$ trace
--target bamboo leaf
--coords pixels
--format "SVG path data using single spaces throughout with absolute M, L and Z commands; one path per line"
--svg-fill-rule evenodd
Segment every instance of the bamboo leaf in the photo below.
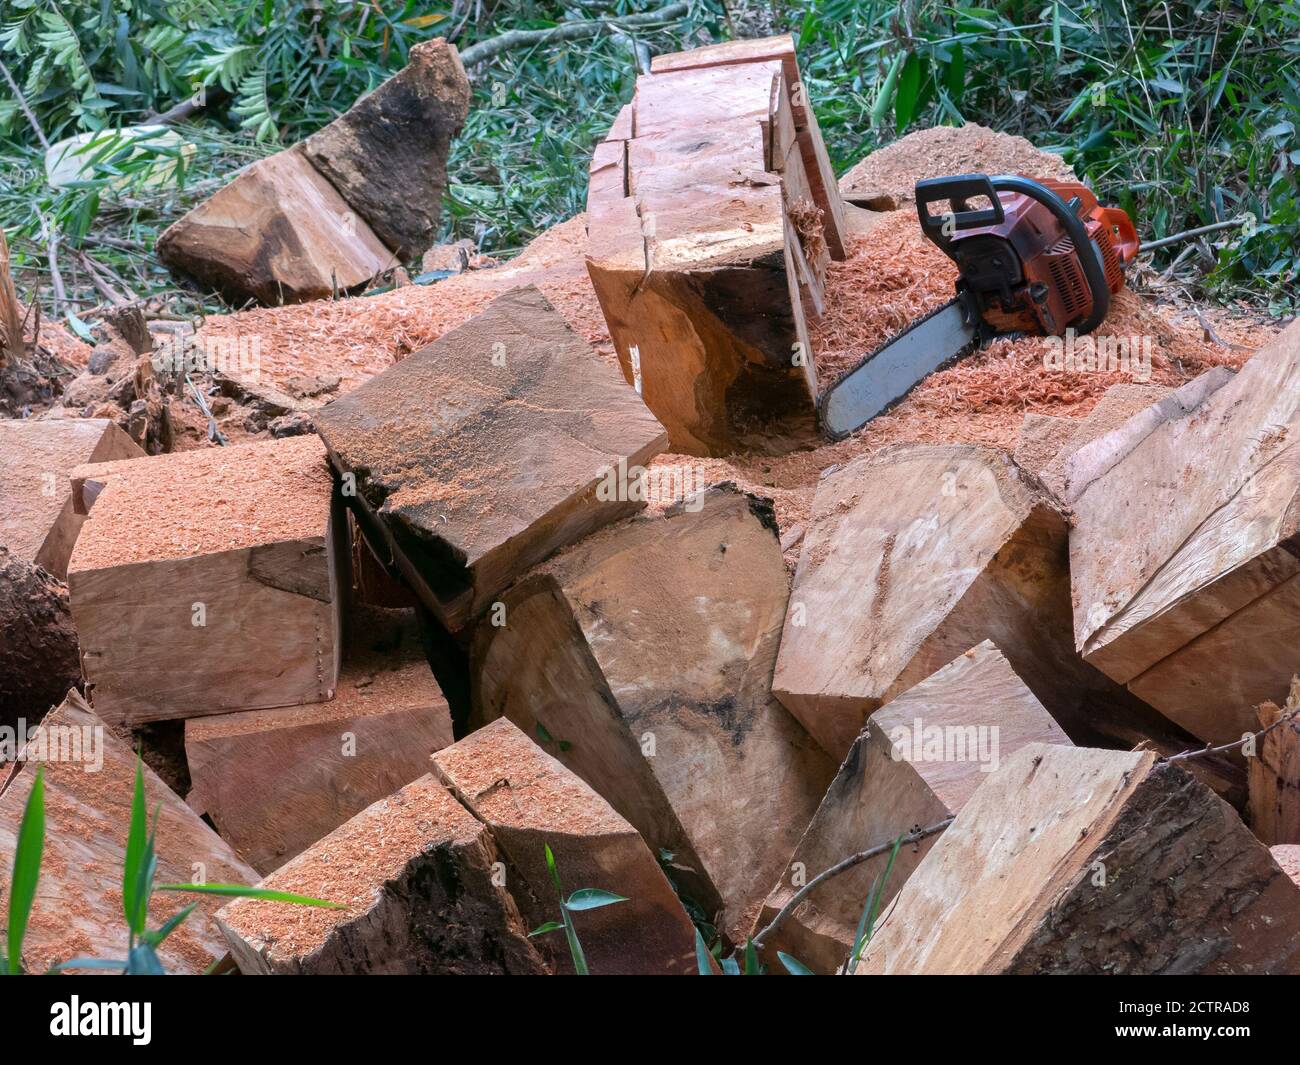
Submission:
M 7 935 L 7 952 L 6 967 L 9 975 L 21 972 L 23 942 L 38 884 L 43 853 L 45 828 L 44 775 L 42 766 L 37 768 L 31 791 L 26 802 L 16 841 L 11 877 Z

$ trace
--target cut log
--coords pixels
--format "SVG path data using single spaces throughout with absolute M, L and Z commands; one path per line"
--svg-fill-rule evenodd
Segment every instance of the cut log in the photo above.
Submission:
M 837 760 L 843 758 L 866 720 L 876 709 L 979 642 L 992 640 L 1038 699 L 1074 742 L 1132 745 L 1149 736 L 1171 751 L 1196 743 L 1078 658 L 1072 644 L 1065 520 L 1050 500 L 1002 451 L 963 445 L 900 445 L 861 457 L 829 474 L 818 485 L 812 517 L 802 545 L 773 684 L 776 695 Z
M 66 586 L 35 564 L 16 556 L 0 544 L 0 726 L 15 727 L 20 718 L 33 725 L 81 679 L 77 634 L 70 611 Z
M 1075 525 L 1069 537 L 1076 641 L 1086 659 L 1204 741 L 1217 744 L 1235 741 L 1256 728 L 1254 707 L 1265 701 L 1282 702 L 1300 665 L 1300 388 L 1300 323 L 1293 324 L 1249 360 L 1237 375 L 1217 388 L 1202 388 L 1203 398 L 1191 411 L 1176 393 L 1089 447 L 1091 479 L 1080 479 L 1081 451 L 1073 461 Z M 1096 462 L 1098 451 L 1114 459 L 1108 466 Z M 1124 454 L 1114 440 L 1135 444 Z
M 1300 891 L 1230 807 L 1173 763 L 1161 763 L 1150 752 L 1119 752 L 1030 744 L 1017 751 L 979 788 L 900 891 L 892 913 L 865 950 L 857 974 L 1263 974 L 1300 972 Z
M 39 973 L 56 963 L 76 957 L 126 958 L 128 935 L 122 908 L 121 886 L 138 758 L 128 745 L 117 737 L 74 691 L 30 736 L 18 761 L 0 785 L 0 905 L 7 912 L 11 869 L 19 826 L 38 768 L 44 771 L 46 831 L 40 881 L 24 944 L 24 963 L 29 972 Z M 143 770 L 146 806 L 155 824 L 156 882 L 255 883 L 258 875 L 146 766 Z M 155 929 L 192 900 L 199 906 L 157 950 L 166 972 L 176 974 L 201 974 L 228 951 L 213 918 L 221 898 L 159 892 L 151 899 L 149 929 Z
M 796 113 L 780 60 L 678 70 L 640 77 L 628 120 L 620 120 L 594 154 L 588 200 L 588 269 L 625 374 L 669 431 L 674 449 L 695 455 L 726 454 L 743 447 L 786 451 L 814 438 L 816 385 L 804 309 L 819 311 L 831 224 L 815 201 L 817 191 L 800 152 Z
M 125 724 L 320 701 L 331 698 L 338 677 L 340 595 L 347 586 L 335 569 L 347 562 L 346 526 L 332 499 L 333 483 L 321 442 L 310 436 L 91 466 L 90 475 L 103 485 L 68 566 L 70 602 L 81 645 L 82 666 L 98 713 L 108 722 Z
M 1271 846 L 1270 851 L 1273 858 L 1286 875 L 1300 887 L 1300 845 L 1289 844 Z
M 530 942 L 514 900 L 502 885 L 508 874 L 488 831 L 429 774 L 372 805 L 261 882 L 264 888 L 309 895 L 343 905 L 345 909 L 305 908 L 258 900 L 237 899 L 219 912 L 218 919 L 239 969 L 246 974 L 541 974 L 547 970 Z
M 1257 710 L 1259 728 L 1269 730 L 1259 741 L 1248 763 L 1249 797 L 1248 821 L 1256 836 L 1269 845 L 1300 845 L 1300 717 L 1295 716 L 1300 709 L 1300 677 L 1292 680 L 1290 695 L 1282 708 L 1270 702 L 1262 704 Z
M 215 290 L 234 305 L 254 300 L 270 306 L 321 298 L 354 289 L 397 263 L 392 253 L 305 157 L 298 146 L 255 162 L 224 187 L 173 224 L 157 239 L 157 253 L 166 266 Z
M 575 915 L 583 950 L 593 975 L 686 974 L 696 971 L 694 928 L 665 874 L 638 833 L 604 799 L 503 717 L 433 756 L 434 773 L 487 828 L 521 880 L 509 885 L 530 929 L 559 919 L 559 898 L 547 865 L 546 848 L 550 847 L 565 893 L 592 887 L 620 895 L 628 901 Z M 570 972 L 574 969 L 562 936 L 537 942 L 555 971 Z
M 316 425 L 345 481 L 344 494 L 380 558 L 393 557 L 426 606 L 452 630 L 459 629 L 485 608 L 509 581 L 565 544 L 644 505 L 632 492 L 617 492 L 618 470 L 642 466 L 667 446 L 665 432 L 638 397 L 567 325 L 536 288 L 529 286 L 500 295 L 482 313 L 316 413 Z
M 857 738 L 756 923 L 756 931 L 765 928 L 803 885 L 848 856 L 893 840 L 919 826 L 933 825 L 959 812 L 982 781 L 1005 759 L 1027 743 L 1069 744 L 1067 738 L 992 643 L 985 641 L 877 711 Z M 882 913 L 938 838 L 934 835 L 900 850 L 885 881 L 888 853 L 866 861 L 814 888 L 762 946 L 769 969 L 780 971 L 776 950 L 784 951 L 823 975 L 837 972 L 852 952 L 862 911 L 879 877 L 877 912 Z
M 360 99 L 344 114 L 302 142 L 306 157 L 401 261 L 415 258 L 432 245 L 438 236 L 441 203 L 447 188 L 446 163 L 453 137 L 460 132 L 469 111 L 470 87 L 456 48 L 440 38 L 415 44 L 410 50 L 406 67 Z
M 0 468 L 4 469 L 5 504 L 0 513 L 0 543 L 17 557 L 40 566 L 61 581 L 66 577 L 68 562 L 83 520 L 74 510 L 69 490 L 69 475 L 79 465 L 144 456 L 144 452 L 120 429 L 108 419 L 55 418 L 42 420 L 0 421 Z
M 190 719 L 185 726 L 185 748 L 192 784 L 187 800 L 197 812 L 208 815 L 220 833 L 248 863 L 265 876 L 367 807 L 428 771 L 428 755 L 452 742 L 450 714 L 424 655 L 413 611 L 355 610 L 349 618 L 349 647 L 333 700 L 299 707 L 255 710 Z
M 825 241 L 832 257 L 838 260 L 847 258 L 847 228 L 843 202 L 815 114 L 812 109 L 798 66 L 793 37 L 786 35 L 731 41 L 686 51 L 655 56 L 651 62 L 651 74 L 744 64 L 780 62 L 786 92 L 791 102 L 790 117 L 794 137 L 807 177 L 811 198 L 820 211 Z
M 504 715 L 601 794 L 655 849 L 672 853 L 674 881 L 709 914 L 721 909 L 719 928 L 742 938 L 834 774 L 834 766 L 770 693 L 771 671 L 788 592 L 771 504 L 722 485 L 657 515 L 638 517 L 590 536 L 514 586 L 503 598 L 503 625 L 480 625 L 470 654 L 476 725 Z

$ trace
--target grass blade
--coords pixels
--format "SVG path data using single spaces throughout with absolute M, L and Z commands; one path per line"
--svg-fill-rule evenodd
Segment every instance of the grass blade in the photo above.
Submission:
M 22 961 L 22 946 L 34 899 L 40 873 L 45 831 L 45 815 L 43 767 L 39 767 L 25 807 L 17 838 L 11 882 L 7 937 L 7 955 L 6 967 L 9 975 L 20 973 Z
M 346 905 L 287 892 L 238 885 L 215 883 L 206 884 L 182 883 L 157 884 L 157 890 L 173 892 L 191 892 L 210 895 L 275 901 L 300 905 L 337 909 L 347 909 Z

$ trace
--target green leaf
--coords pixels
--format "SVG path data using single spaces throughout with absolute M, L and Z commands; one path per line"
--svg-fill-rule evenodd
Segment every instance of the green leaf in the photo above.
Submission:
M 198 906 L 198 902 L 193 902 L 184 907 L 169 919 L 157 931 L 147 931 L 144 935 L 144 941 L 156 948 L 189 917 Z
M 126 975 L 167 975 L 153 947 L 146 943 L 140 943 L 131 949 L 128 955 L 126 971 Z
M 791 975 L 816 975 L 811 969 L 797 959 L 782 951 L 777 950 L 777 954 L 779 959 Z
M 553 883 L 561 899 L 563 899 L 563 891 L 554 856 L 548 844 L 544 844 L 544 852 L 546 865 Z
M 888 111 L 893 100 L 900 74 L 908 57 L 907 52 L 900 52 L 894 58 L 884 80 L 881 85 L 870 113 L 871 126 L 878 126 L 883 120 L 884 114 Z
M 308 906 L 337 909 L 346 909 L 347 905 L 282 891 L 220 883 L 203 884 L 185 883 L 177 884 L 169 883 L 157 885 L 157 890 L 173 892 L 191 892 L 219 896 L 246 898 Z
M 89 326 L 73 313 L 69 312 L 66 316 L 67 323 L 72 332 L 85 342 L 93 345 L 96 342 L 94 336 Z
M 140 888 L 146 863 L 147 821 L 141 756 L 137 753 L 136 771 L 129 827 L 124 859 L 122 885 L 123 913 L 130 932 L 135 935 L 143 929 L 137 929 L 136 923 L 140 905 Z
M 922 82 L 923 70 L 923 62 L 918 53 L 910 53 L 904 66 L 898 84 L 894 107 L 896 126 L 896 132 L 900 134 L 907 128 L 915 115 Z
M 7 935 L 7 954 L 6 967 L 9 974 L 14 975 L 21 971 L 23 942 L 39 879 L 44 844 L 45 816 L 43 765 L 37 771 L 25 807 L 16 842 L 11 879 Z
M 126 960 L 116 959 L 103 959 L 87 957 L 77 957 L 49 967 L 48 973 L 56 974 L 72 970 L 84 970 L 124 972 L 129 964 Z
M 715 975 L 712 963 L 712 957 L 700 931 L 697 927 L 694 931 L 695 939 L 695 951 L 698 975 Z
M 741 970 L 739 964 L 734 957 L 729 956 L 720 960 L 720 964 L 724 975 L 741 975 Z
M 965 52 L 959 42 L 952 50 L 952 58 L 946 71 L 945 85 L 949 96 L 954 104 L 960 104 L 962 94 L 965 88 L 966 72 Z
M 569 910 L 578 912 L 597 909 L 623 901 L 628 901 L 627 898 L 601 889 L 591 888 L 583 888 L 573 892 L 565 905 Z
M 550 921 L 545 923 L 527 934 L 529 938 L 564 929 L 565 925 L 561 922 Z
M 762 967 L 759 962 L 754 944 L 752 939 L 748 939 L 744 951 L 744 975 L 761 975 L 763 971 Z

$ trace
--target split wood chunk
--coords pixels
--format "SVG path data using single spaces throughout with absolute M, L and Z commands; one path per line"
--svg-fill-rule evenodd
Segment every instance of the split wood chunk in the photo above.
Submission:
M 857 738 L 755 925 L 760 931 L 787 905 L 802 885 L 849 856 L 957 814 L 999 763 L 1029 742 L 1069 745 L 1069 740 L 992 643 L 985 641 L 877 711 Z M 939 837 L 933 836 L 900 849 L 885 881 L 888 853 L 872 858 L 825 882 L 808 895 L 762 946 L 770 968 L 778 967 L 777 949 L 786 952 L 822 975 L 835 973 L 853 950 L 858 923 L 877 878 L 881 878 L 876 912 L 882 913 Z
M 1079 477 L 1080 452 L 1073 461 L 1075 523 L 1069 538 L 1076 640 L 1083 657 L 1201 739 L 1216 744 L 1231 742 L 1256 729 L 1254 707 L 1265 701 L 1282 701 L 1300 664 L 1300 342 L 1300 322 L 1287 328 L 1221 387 L 1207 387 L 1193 408 L 1177 393 L 1088 447 L 1092 452 L 1109 450 L 1110 464 L 1089 463 L 1090 480 Z
M 1282 708 L 1271 702 L 1262 704 L 1257 711 L 1259 729 L 1270 730 L 1259 739 L 1248 763 L 1249 796 L 1248 819 L 1254 833 L 1266 844 L 1300 844 L 1300 715 L 1300 678 L 1293 678 L 1289 697 Z
M 396 264 L 397 259 L 324 177 L 317 172 L 298 146 L 255 162 L 219 191 L 170 226 L 157 240 L 157 254 L 168 267 L 218 291 L 228 301 L 238 305 L 251 299 L 267 305 L 300 302 L 351 290 Z
M 1132 744 L 1150 736 L 1170 751 L 1194 745 L 1194 741 L 1080 660 L 1072 645 L 1065 520 L 1045 493 L 1001 451 L 966 445 L 898 445 L 862 457 L 828 474 L 819 483 L 794 582 L 773 684 L 776 695 L 836 759 L 843 759 L 866 720 L 876 709 L 979 642 L 991 639 L 1037 698 L 1074 741 Z
M 822 213 L 821 220 L 827 245 L 833 258 L 839 260 L 847 258 L 847 229 L 843 202 L 815 114 L 812 109 L 799 71 L 793 37 L 787 34 L 773 37 L 739 40 L 654 57 L 651 62 L 651 74 L 745 64 L 780 62 L 786 92 L 790 100 L 790 124 L 808 182 L 811 199 Z
M 43 767 L 46 831 L 39 886 L 24 943 L 24 962 L 28 972 L 41 973 L 51 965 L 77 957 L 126 959 L 128 934 L 122 909 L 121 887 L 137 763 L 136 755 L 73 690 L 32 735 L 0 785 L 0 906 L 7 911 L 11 869 L 19 825 L 38 770 Z M 157 811 L 155 846 L 158 861 L 155 882 L 255 884 L 258 875 L 145 765 L 143 772 L 146 808 Z M 222 898 L 158 892 L 151 899 L 149 928 L 156 929 L 191 901 L 199 906 L 157 950 L 168 974 L 200 974 L 227 954 L 226 944 L 212 917 L 223 902 Z
M 77 634 L 69 611 L 67 587 L 41 567 L 15 555 L 0 544 L 0 726 L 14 727 L 20 719 L 34 724 L 81 679 Z
M 406 67 L 360 99 L 347 112 L 302 142 L 306 157 L 400 260 L 411 260 L 433 245 L 438 235 L 441 203 L 447 188 L 446 164 L 453 138 L 460 132 L 468 113 L 471 89 L 456 48 L 440 38 L 412 45 Z
M 1270 847 L 1270 853 L 1281 869 L 1300 887 L 1300 844 L 1281 844 Z
M 584 953 L 593 974 L 688 974 L 696 972 L 694 928 L 674 890 L 640 834 L 593 789 L 538 746 L 507 719 L 500 718 L 433 756 L 434 774 L 484 823 L 522 882 L 508 884 L 530 929 L 559 919 L 559 899 L 544 854 L 549 846 L 565 893 L 592 887 L 621 896 L 628 901 L 574 914 Z M 552 946 L 550 964 L 560 972 L 574 969 L 562 937 L 538 942 L 539 951 Z
M 90 469 L 103 486 L 69 563 L 70 604 L 81 647 L 82 666 L 98 713 L 108 722 L 129 724 L 320 701 L 332 697 L 340 668 L 340 599 L 347 586 L 337 570 L 347 563 L 346 526 L 332 499 L 333 482 L 322 444 L 313 436 L 101 464 Z
M 254 710 L 190 719 L 185 725 L 185 750 L 193 786 L 186 800 L 199 813 L 208 815 L 223 837 L 261 874 L 268 874 L 370 805 L 427 772 L 429 754 L 453 742 L 449 710 L 425 658 L 413 611 L 355 610 L 349 618 L 349 647 L 333 700 L 297 707 Z
M 674 450 L 700 455 L 725 455 L 743 447 L 778 453 L 815 438 L 816 375 L 811 362 L 805 308 L 821 313 L 825 266 L 844 238 L 843 210 L 834 187 L 816 182 L 801 153 L 799 117 L 787 75 L 779 59 L 667 70 L 639 78 L 634 99 L 593 154 L 588 199 L 588 270 L 624 371 L 668 430 Z M 837 211 L 827 211 L 816 199 L 830 188 Z
M 978 789 L 902 888 L 892 912 L 864 952 L 857 974 L 1259 974 L 1300 972 L 1300 887 L 1293 883 L 1228 805 L 1173 763 L 1159 762 L 1151 752 L 1121 752 L 1029 744 L 1012 755 Z
M 38 565 L 61 581 L 66 577 L 68 561 L 84 519 L 75 512 L 67 481 L 73 469 L 81 465 L 144 456 L 144 451 L 111 420 L 71 418 L 0 421 L 0 466 L 5 474 L 4 508 L 0 509 L 0 543 L 17 557 Z
M 771 674 L 788 592 L 771 504 L 725 485 L 706 490 L 659 515 L 638 517 L 590 536 L 517 584 L 504 597 L 504 625 L 481 625 L 470 652 L 475 724 L 506 716 L 600 794 L 638 830 L 653 850 L 673 853 L 672 877 L 707 913 L 722 909 L 718 927 L 741 939 L 833 777 L 834 765 L 770 693 Z
M 513 578 L 566 544 L 645 505 L 618 472 L 641 467 L 667 446 L 666 434 L 635 392 L 578 337 L 535 287 L 506 292 L 475 317 L 316 413 L 315 423 L 345 481 L 344 493 L 380 557 L 394 557 L 419 597 L 450 629 L 457 630 L 481 612 Z M 347 478 L 355 477 L 355 493 L 349 493 Z
M 310 908 L 242 898 L 224 907 L 217 916 L 238 966 L 244 974 L 542 974 L 547 969 L 529 940 L 516 903 L 501 883 L 508 875 L 487 829 L 430 775 L 425 775 L 361 812 L 261 882 L 262 887 L 325 899 L 346 909 Z

